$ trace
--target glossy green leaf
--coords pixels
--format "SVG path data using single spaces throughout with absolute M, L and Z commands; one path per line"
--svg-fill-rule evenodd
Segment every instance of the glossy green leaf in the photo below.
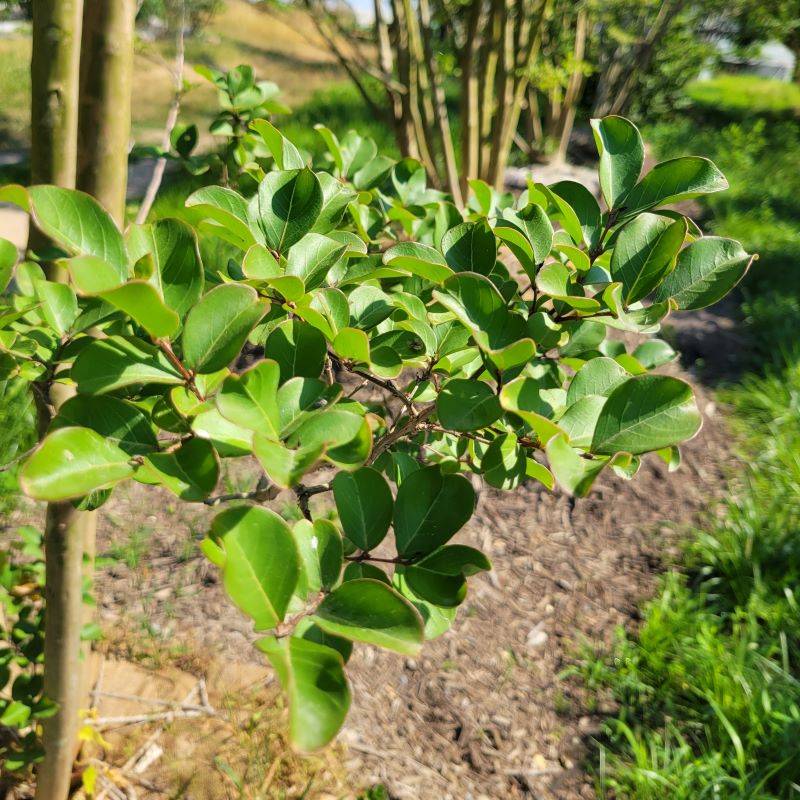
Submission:
M 214 372 L 228 365 L 238 354 L 249 333 L 266 311 L 266 307 L 260 302 L 256 293 L 252 288 L 244 285 L 228 284 L 216 287 L 202 297 L 187 315 L 181 339 L 185 363 L 187 367 L 197 372 L 206 373 Z
M 6 239 L 0 237 L 0 293 L 4 293 L 11 279 L 17 260 L 17 248 L 13 243 Z
M 203 267 L 200 257 L 196 234 L 188 225 L 176 219 L 167 218 L 148 225 L 132 225 L 127 232 L 127 241 L 130 258 L 134 263 L 149 253 L 153 258 L 154 270 L 149 280 L 156 288 L 168 307 L 182 318 L 199 299 L 202 293 L 204 282 Z
M 390 247 L 383 256 L 383 263 L 395 269 L 415 275 L 435 283 L 441 283 L 454 273 L 445 259 L 439 251 L 427 245 L 413 242 L 403 242 Z
M 280 435 L 280 414 L 277 403 L 277 394 L 280 376 L 280 368 L 275 361 L 266 359 L 240 374 L 227 377 L 215 399 L 218 408 L 222 415 L 237 425 L 263 434 L 269 438 L 279 439 Z
M 280 434 L 282 438 L 286 438 L 311 417 L 324 412 L 326 408 L 331 407 L 341 395 L 342 389 L 338 384 L 330 385 L 318 379 L 297 377 L 290 379 L 279 388 L 277 401 L 280 417 Z
M 339 579 L 343 561 L 343 549 L 341 536 L 335 526 L 329 520 L 319 519 L 313 522 L 303 519 L 294 524 L 293 534 L 300 558 L 301 566 L 298 585 L 295 591 L 303 599 L 307 594 L 323 590 L 328 591 Z
M 195 191 L 186 201 L 186 205 L 192 212 L 196 219 L 211 219 L 214 223 L 212 230 L 232 241 L 245 251 L 257 242 L 249 227 L 249 220 L 246 200 L 236 192 L 228 188 L 216 186 L 208 186 Z
M 79 393 L 100 394 L 130 385 L 155 383 L 160 384 L 178 384 L 183 382 L 183 378 L 175 367 L 159 349 L 136 338 L 117 336 L 110 336 L 104 339 L 94 340 L 81 350 L 71 370 L 71 377 L 77 384 Z
M 418 653 L 424 639 L 423 621 L 411 604 L 383 582 L 369 579 L 357 579 L 345 582 L 327 596 L 319 607 L 313 619 L 323 630 L 338 636 L 379 646 L 407 655 L 414 655 Z
M 223 581 L 226 592 L 237 606 L 254 620 L 254 626 L 257 631 L 267 630 L 279 624 L 283 619 L 301 572 L 301 561 L 291 530 L 277 514 L 264 508 L 248 506 L 239 506 L 222 512 L 214 518 L 211 528 L 211 538 L 223 551 Z
M 599 171 L 601 189 L 609 209 L 619 208 L 622 204 L 631 205 L 626 199 L 637 183 L 644 161 L 644 145 L 639 131 L 630 121 L 618 116 L 609 116 L 602 119 L 593 119 L 591 123 L 597 148 L 600 156 Z
M 602 220 L 600 208 L 594 195 L 583 185 L 573 181 L 561 181 L 551 185 L 549 188 L 552 193 L 567 203 L 574 212 L 580 226 L 584 243 L 589 250 L 593 249 L 598 243 L 602 229 Z
M 266 654 L 278 674 L 289 699 L 290 736 L 292 740 L 302 751 L 311 751 L 323 747 L 332 740 L 344 722 L 351 700 L 351 693 L 344 673 L 342 655 L 333 648 L 302 638 L 275 639 L 270 637 L 256 642 L 256 646 Z
M 269 477 L 276 484 L 284 488 L 291 488 L 299 483 L 305 474 L 316 464 L 323 452 L 325 445 L 318 444 L 313 446 L 296 449 L 288 448 L 281 443 L 273 441 L 257 434 L 253 440 L 253 452 Z
M 643 210 L 725 190 L 728 186 L 728 182 L 713 162 L 705 158 L 692 156 L 673 159 L 657 164 L 630 193 L 626 200 L 625 216 L 628 216 Z
M 154 338 L 169 338 L 180 328 L 180 319 L 177 313 L 166 306 L 156 288 L 150 283 L 140 280 L 131 280 L 121 286 L 99 293 L 99 297 L 125 313 Z
M 28 189 L 31 211 L 37 227 L 73 255 L 93 255 L 105 260 L 117 270 L 121 281 L 128 278 L 127 264 L 128 260 L 122 235 L 110 215 L 94 198 L 82 192 L 53 186 L 33 186 Z
M 34 283 L 37 296 L 41 304 L 40 309 L 49 326 L 61 336 L 70 330 L 78 315 L 78 302 L 74 291 L 69 285 L 50 281 L 38 281 Z
M 296 319 L 283 322 L 269 335 L 264 347 L 264 356 L 278 362 L 282 383 L 293 377 L 303 377 L 316 378 L 320 376 L 323 370 L 327 353 L 326 343 L 323 335 L 318 330 L 308 323 Z
M 591 395 L 607 397 L 615 387 L 626 380 L 630 375 L 624 368 L 613 359 L 606 357 L 598 357 L 590 360 L 580 369 L 572 380 L 567 395 L 567 405 L 572 405 L 582 398 Z
M 296 146 L 280 133 L 277 128 L 268 121 L 263 119 L 259 119 L 252 122 L 250 127 L 259 134 L 269 149 L 277 166 L 281 170 L 288 170 L 301 169 L 305 167 L 305 163 Z
M 394 502 L 390 488 L 384 477 L 376 470 L 370 467 L 364 467 L 352 473 L 339 472 L 331 483 L 338 513 L 345 534 L 350 541 L 365 552 L 371 550 L 383 541 L 391 524 L 394 507 Z
M 678 379 L 659 375 L 640 375 L 632 378 L 617 386 L 610 394 L 598 421 L 591 446 L 592 451 L 601 454 L 611 454 L 624 451 L 635 455 L 659 449 L 691 439 L 701 428 L 701 418 L 690 385 Z
M 497 259 L 497 239 L 485 219 L 478 222 L 462 223 L 448 230 L 442 238 L 441 247 L 447 264 L 456 272 L 463 271 L 475 272 L 488 275 L 494 267 Z
M 447 542 L 471 518 L 475 504 L 475 493 L 469 481 L 460 475 L 451 474 L 443 475 L 438 465 L 411 472 L 401 483 L 397 494 L 394 513 L 394 528 L 398 552 L 403 558 L 430 553 Z
M 606 403 L 606 398 L 598 395 L 586 395 L 568 407 L 564 414 L 559 418 L 558 426 L 568 435 L 570 446 L 588 449 L 591 445 L 598 419 Z
M 320 184 L 315 174 L 307 168 L 268 173 L 261 182 L 257 194 L 251 202 L 248 211 L 249 218 L 260 231 L 264 239 L 263 243 L 281 254 L 301 239 L 312 229 L 322 209 L 323 196 Z
M 720 300 L 743 278 L 754 258 L 746 252 L 738 242 L 720 237 L 705 237 L 692 243 L 680 253 L 674 270 L 659 288 L 656 294 L 656 301 L 663 301 L 673 297 L 681 309 L 694 310 L 706 307 Z
M 312 232 L 305 235 L 302 239 L 292 246 L 287 257 L 286 274 L 296 276 L 302 279 L 307 290 L 315 289 L 323 283 L 329 270 L 344 253 L 346 249 L 345 245 L 327 236 Z
M 665 341 L 661 339 L 651 339 L 638 344 L 634 351 L 633 355 L 641 364 L 646 369 L 654 369 L 668 363 L 672 362 L 678 357 L 678 353 Z
M 499 399 L 493 389 L 486 382 L 461 379 L 452 379 L 444 385 L 436 401 L 437 415 L 442 426 L 450 430 L 461 431 L 471 431 L 478 430 L 492 424 L 503 414 Z
M 613 280 L 622 282 L 624 289 L 623 295 L 626 304 L 631 304 L 643 299 L 655 289 L 672 270 L 687 233 L 687 227 L 685 219 L 672 222 L 655 214 L 643 213 L 625 226 L 616 239 L 611 259 L 610 269 Z
M 597 477 L 610 462 L 607 458 L 586 459 L 582 457 L 581 453 L 567 443 L 566 435 L 562 434 L 553 437 L 547 444 L 546 449 L 547 460 L 553 475 L 561 487 L 571 494 L 580 497 L 587 495 Z M 631 458 L 626 453 L 622 458 Z
M 142 471 L 149 477 L 167 488 L 180 498 L 188 502 L 200 502 L 208 497 L 214 489 L 219 478 L 219 464 L 216 452 L 210 442 L 201 438 L 193 438 L 184 442 L 175 450 L 171 452 L 154 453 L 146 456 Z
M 20 475 L 20 483 L 24 492 L 34 499 L 55 502 L 81 497 L 99 489 L 110 487 L 135 473 L 127 453 L 91 429 L 78 427 L 64 427 L 49 433 L 24 465 Z
M 50 427 L 51 431 L 66 427 L 92 428 L 107 442 L 119 448 L 129 455 L 139 455 L 151 452 L 158 448 L 158 441 L 146 415 L 132 403 L 109 396 L 101 395 L 76 395 L 65 402 L 60 408 Z

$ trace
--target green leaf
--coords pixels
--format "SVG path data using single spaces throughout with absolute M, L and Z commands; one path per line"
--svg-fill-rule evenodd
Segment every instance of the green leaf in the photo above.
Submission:
M 139 455 L 151 452 L 158 448 L 158 441 L 147 417 L 142 411 L 131 403 L 113 397 L 101 395 L 76 395 L 65 402 L 60 408 L 50 427 L 51 431 L 66 427 L 90 428 L 99 434 L 106 441 L 119 448 L 129 455 Z
M 445 633 L 450 627 L 455 617 L 457 608 L 453 607 L 449 608 L 439 606 L 423 599 L 413 591 L 405 579 L 404 568 L 398 566 L 393 576 L 393 580 L 395 587 L 417 610 L 424 622 L 425 628 L 425 639 L 431 640 Z
M 613 280 L 623 282 L 625 304 L 631 304 L 643 299 L 655 289 L 672 270 L 687 233 L 687 225 L 685 219 L 672 222 L 662 217 L 644 212 L 625 226 L 617 237 L 611 258 L 610 269 Z
M 335 403 L 341 395 L 342 389 L 338 384 L 329 385 L 320 380 L 312 378 L 292 378 L 282 385 L 279 390 L 277 403 L 280 415 L 280 434 L 282 438 L 286 438 L 311 417 L 324 411 Z
M 208 497 L 215 487 L 219 478 L 219 463 L 216 452 L 210 442 L 201 438 L 193 438 L 182 443 L 180 447 L 172 452 L 154 453 L 146 456 L 142 471 L 147 477 L 163 485 L 180 498 L 188 502 L 200 502 Z
M 251 122 L 250 127 L 259 134 L 269 149 L 276 164 L 280 170 L 288 170 L 301 169 L 306 166 L 304 161 L 296 146 L 283 136 L 268 120 L 258 119 Z
M 337 137 L 330 129 L 325 126 L 317 123 L 314 128 L 323 140 L 328 151 L 331 156 L 335 166 L 340 175 L 344 173 L 344 164 L 342 151 Z
M 600 159 L 599 168 L 601 190 L 609 209 L 615 209 L 624 204 L 631 205 L 626 199 L 633 189 L 639 177 L 644 161 L 644 145 L 638 129 L 629 121 L 619 116 L 609 116 L 602 119 L 591 119 L 591 124 Z
M 436 410 L 440 423 L 447 429 L 457 431 L 471 431 L 478 430 L 492 424 L 503 414 L 499 399 L 491 387 L 486 382 L 463 379 L 452 379 L 445 384 L 436 400 Z
M 580 226 L 584 243 L 590 251 L 598 244 L 602 228 L 602 217 L 599 205 L 593 194 L 583 185 L 573 181 L 561 181 L 549 186 L 550 191 L 569 205 L 574 212 Z
M 549 255 L 553 242 L 553 227 L 547 215 L 542 207 L 534 203 L 530 203 L 524 208 L 517 212 L 506 209 L 503 217 L 521 229 L 530 244 L 534 265 L 541 265 Z
M 312 232 L 307 234 L 298 242 L 292 246 L 287 257 L 286 274 L 296 276 L 302 279 L 307 291 L 317 288 L 323 283 L 330 269 L 342 256 L 346 249 L 345 245 L 327 236 Z
M 349 186 L 345 186 L 328 173 L 318 173 L 317 177 L 321 185 L 323 196 L 322 207 L 311 231 L 323 234 L 331 234 L 340 225 L 349 204 L 356 198 L 356 194 Z
M 257 434 L 253 440 L 253 452 L 272 481 L 283 488 L 291 488 L 299 483 L 303 477 L 316 463 L 324 451 L 324 445 L 316 445 L 293 450 L 278 442 L 272 441 Z
M 241 506 L 227 510 L 215 516 L 211 528 L 211 538 L 223 551 L 223 584 L 228 595 L 238 607 L 254 620 L 255 630 L 261 631 L 276 627 L 283 619 L 300 576 L 302 565 L 292 532 L 284 521 L 276 513 L 260 507 Z
M 574 447 L 586 448 L 590 447 L 598 419 L 606 402 L 606 398 L 598 395 L 589 395 L 582 397 L 573 404 L 569 406 L 559 420 L 559 427 L 568 435 L 570 445 Z
M 675 360 L 678 356 L 675 350 L 665 341 L 661 339 L 650 339 L 639 344 L 635 349 L 632 356 L 637 359 L 645 369 L 654 369 Z
M 180 318 L 176 313 L 165 305 L 155 287 L 151 284 L 141 280 L 132 280 L 116 288 L 101 292 L 97 296 L 124 312 L 154 338 L 169 338 L 180 328 Z
M 238 375 L 229 375 L 216 397 L 217 407 L 222 415 L 237 425 L 262 433 L 270 438 L 278 439 L 280 435 L 280 414 L 277 403 L 277 394 L 280 376 L 280 368 L 275 361 L 266 359 Z
M 468 183 L 473 192 L 479 208 L 483 216 L 489 216 L 492 211 L 492 203 L 493 193 L 491 187 L 484 181 L 477 179 L 470 179 Z
M 472 516 L 475 503 L 475 493 L 469 481 L 462 476 L 454 474 L 443 475 L 438 465 L 411 472 L 401 483 L 397 495 L 394 513 L 394 525 L 396 542 L 399 555 L 404 558 L 432 552 L 449 540 Z
M 755 257 L 747 253 L 737 241 L 719 237 L 705 237 L 693 242 L 680 253 L 675 269 L 658 289 L 655 298 L 658 303 L 673 297 L 680 308 L 686 310 L 695 310 L 709 306 L 723 298 L 743 278 Z
M 378 188 L 388 176 L 396 162 L 385 156 L 379 155 L 372 159 L 353 175 L 352 180 L 355 188 L 362 191 Z
M 303 377 L 316 378 L 321 375 L 327 354 L 326 341 L 321 332 L 308 323 L 295 319 L 287 320 L 274 329 L 267 339 L 264 348 L 265 357 L 274 359 L 280 367 L 281 383 L 293 377 Z
M 243 285 L 228 284 L 218 286 L 203 296 L 187 315 L 182 336 L 182 343 L 185 365 L 196 372 L 207 373 L 214 372 L 228 365 L 238 355 L 247 336 L 266 311 L 265 306 L 259 301 L 257 293 L 250 287 Z
M 567 395 L 567 404 L 571 406 L 582 398 L 591 395 L 607 397 L 615 387 L 629 378 L 629 373 L 613 359 L 606 357 L 598 357 L 590 360 L 580 369 L 572 380 Z
M 309 417 L 288 439 L 290 446 L 298 444 L 307 448 L 314 448 L 320 446 L 324 448 L 341 446 L 350 442 L 359 434 L 363 421 L 362 416 L 339 406 Z
M 37 296 L 41 303 L 40 310 L 47 322 L 59 335 L 63 335 L 70 330 L 78 315 L 78 302 L 74 290 L 67 284 L 45 281 L 36 281 L 34 285 Z
M 65 427 L 48 434 L 24 466 L 20 475 L 20 483 L 24 492 L 34 499 L 55 502 L 81 497 L 99 489 L 110 487 L 135 473 L 127 453 L 93 430 L 79 427 Z
M 0 237 L 0 294 L 4 292 L 10 282 L 17 260 L 17 248 L 13 243 L 6 239 Z
M 203 409 L 191 420 L 191 428 L 196 436 L 209 441 L 220 457 L 225 458 L 239 457 L 252 454 L 252 446 L 253 432 L 232 422 L 221 414 L 217 408 L 204 404 Z
M 351 693 L 344 673 L 342 655 L 333 648 L 303 638 L 292 637 L 285 639 L 266 638 L 256 642 L 256 646 L 266 654 L 279 676 L 289 699 L 290 738 L 303 752 L 321 748 L 332 740 L 344 722 L 351 700 Z
M 381 581 L 366 579 L 356 579 L 344 583 L 325 598 L 313 618 L 322 629 L 334 635 L 383 647 L 405 655 L 413 656 L 419 652 L 424 638 L 423 623 L 418 613 L 402 596 Z
M 527 462 L 525 449 L 519 445 L 517 437 L 512 434 L 502 434 L 493 439 L 480 461 L 480 467 L 488 484 L 503 490 L 509 490 L 517 488 L 526 477 L 527 469 Z
M 263 243 L 281 254 L 305 236 L 313 227 L 322 209 L 323 196 L 320 184 L 315 174 L 307 168 L 268 173 L 259 185 L 258 193 L 251 202 L 248 211 L 248 216 L 264 237 Z
M 725 190 L 728 186 L 728 182 L 713 162 L 705 158 L 690 156 L 672 159 L 656 165 L 628 195 L 625 205 L 625 217 L 651 208 Z
M 15 700 L 9 703 L 3 711 L 2 715 L 0 715 L 0 725 L 12 728 L 23 728 L 31 717 L 31 707 L 24 702 Z
M 364 551 L 370 551 L 384 540 L 391 523 L 394 507 L 394 501 L 388 483 L 382 475 L 371 467 L 364 467 L 352 473 L 339 472 L 331 483 L 338 513 L 345 534 L 350 541 Z
M 337 355 L 342 358 L 357 362 L 370 363 L 370 345 L 368 335 L 363 331 L 355 328 L 347 327 L 341 330 L 336 336 L 333 342 L 333 349 Z
M 156 287 L 167 306 L 182 318 L 199 299 L 202 293 L 204 282 L 203 267 L 200 257 L 196 234 L 188 225 L 176 219 L 162 219 L 150 225 L 133 225 L 128 229 L 127 242 L 131 261 L 136 262 L 148 254 L 153 255 L 154 271 L 149 280 Z
M 659 449 L 691 439 L 700 429 L 702 421 L 690 386 L 682 380 L 666 376 L 646 374 L 634 377 L 617 386 L 610 394 L 597 423 L 591 447 L 592 451 L 601 454 L 611 454 L 624 451 L 635 455 Z
M 469 222 L 460 224 L 448 230 L 442 238 L 441 247 L 447 264 L 455 271 L 468 271 L 488 275 L 494 267 L 497 259 L 497 240 L 486 219 L 476 222 Z
M 155 383 L 160 384 L 179 384 L 183 382 L 182 376 L 159 349 L 133 337 L 110 336 L 105 339 L 93 340 L 81 350 L 71 370 L 71 377 L 77 384 L 79 392 L 87 394 L 100 394 L 130 385 Z
M 93 255 L 105 260 L 117 270 L 121 282 L 128 278 L 128 260 L 122 235 L 111 217 L 96 200 L 83 192 L 52 186 L 33 186 L 28 189 L 33 219 L 39 229 L 73 255 Z
M 295 591 L 301 599 L 305 598 L 308 594 L 322 590 L 328 591 L 339 579 L 343 561 L 343 546 L 341 537 L 335 526 L 328 520 L 320 519 L 313 522 L 303 519 L 294 524 L 293 534 L 301 560 L 300 577 Z
M 585 297 L 583 287 L 570 282 L 570 271 L 560 262 L 554 261 L 541 268 L 536 276 L 536 285 L 543 293 L 572 307 L 582 311 L 592 311 L 597 310 L 601 307 L 599 302 L 592 298 Z
M 208 219 L 215 221 L 211 231 L 234 243 L 242 250 L 246 250 L 257 242 L 249 227 L 249 220 L 246 200 L 233 190 L 217 186 L 207 186 L 196 191 L 187 198 L 186 207 L 192 210 L 192 216 L 197 220 Z
M 448 265 L 443 255 L 437 250 L 427 245 L 413 242 L 402 242 L 388 249 L 383 255 L 383 263 L 395 269 L 415 275 L 435 283 L 441 283 L 454 273 Z
M 553 474 L 561 487 L 571 494 L 580 497 L 587 495 L 591 489 L 593 483 L 600 473 L 609 463 L 608 458 L 602 458 L 589 460 L 582 457 L 579 451 L 570 446 L 565 434 L 552 437 L 546 446 L 546 455 Z M 615 458 L 630 458 L 629 454 L 620 454 Z
M 541 393 L 542 387 L 536 379 L 521 377 L 505 385 L 501 391 L 499 399 L 503 408 L 519 416 L 534 432 L 541 443 L 545 444 L 555 435 L 561 432 L 559 428 L 550 418 L 554 410 L 550 404 L 544 400 Z

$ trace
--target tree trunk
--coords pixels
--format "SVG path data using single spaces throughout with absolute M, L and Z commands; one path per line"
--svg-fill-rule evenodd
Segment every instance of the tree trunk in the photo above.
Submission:
M 84 0 L 83 33 L 80 75 L 80 98 L 78 166 L 77 187 L 94 196 L 109 212 L 122 228 L 124 221 L 128 153 L 130 137 L 134 23 L 136 0 Z

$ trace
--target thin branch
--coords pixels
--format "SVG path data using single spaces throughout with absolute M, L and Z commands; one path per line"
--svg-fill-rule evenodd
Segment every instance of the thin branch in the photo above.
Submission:
M 168 151 L 171 143 L 171 135 L 177 123 L 181 103 L 184 92 L 183 77 L 185 58 L 185 43 L 184 38 L 185 16 L 185 0 L 181 1 L 176 40 L 176 57 L 173 71 L 174 83 L 174 95 L 166 119 L 164 132 L 162 138 L 162 150 Z M 167 157 L 162 155 L 157 161 L 136 218 L 136 224 L 142 224 L 146 221 L 154 202 L 162 182 L 166 167 Z
M 35 445 L 24 452 L 13 458 L 0 467 L 0 473 L 6 472 L 11 469 L 15 465 L 26 458 L 33 453 L 37 446 Z
M 280 490 L 276 485 L 270 484 L 266 476 L 262 475 L 255 489 L 251 491 L 226 494 L 208 498 L 203 501 L 204 504 L 209 506 L 214 507 L 226 502 L 241 500 L 254 500 L 258 502 L 266 502 L 275 498 Z

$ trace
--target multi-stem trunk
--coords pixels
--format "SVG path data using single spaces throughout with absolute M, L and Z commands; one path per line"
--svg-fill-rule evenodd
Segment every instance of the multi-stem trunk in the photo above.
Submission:
M 95 197 L 122 226 L 124 216 L 131 117 L 131 96 L 134 24 L 136 0 L 84 0 L 83 37 L 81 52 L 77 187 Z
M 45 524 L 46 598 L 44 693 L 59 707 L 56 714 L 43 722 L 43 744 L 46 756 L 37 773 L 36 800 L 64 800 L 69 792 L 72 765 L 76 751 L 81 668 L 80 648 L 83 540 L 94 521 L 93 515 L 79 512 L 70 504 L 58 503 L 48 505 Z M 31 170 L 33 183 L 51 183 L 67 188 L 74 188 L 76 175 L 80 46 L 82 22 L 82 0 L 37 0 L 33 5 L 33 37 L 31 71 L 32 92 L 31 113 Z M 49 422 L 49 397 L 43 395 L 40 399 L 39 431 L 42 435 Z M 46 239 L 32 227 L 28 248 L 36 249 L 46 244 Z M 49 277 L 59 278 L 57 270 L 48 267 Z

